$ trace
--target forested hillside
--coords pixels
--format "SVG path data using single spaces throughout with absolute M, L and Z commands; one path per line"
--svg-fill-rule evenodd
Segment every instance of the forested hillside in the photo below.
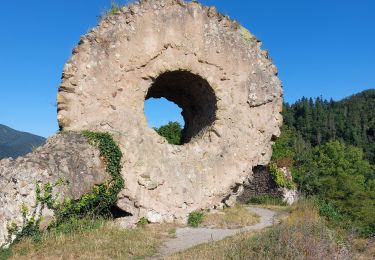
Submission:
M 303 98 L 291 105 L 287 103 L 283 107 L 284 124 L 301 135 L 304 141 L 313 146 L 319 145 L 331 140 L 339 140 L 352 145 L 360 147 L 364 150 L 365 156 L 371 163 L 375 163 L 375 89 L 370 89 L 342 100 L 340 101 L 326 100 L 321 97 L 315 99 L 309 98 Z
M 273 147 L 272 161 L 281 167 L 286 166 L 292 170 L 294 180 L 299 190 L 304 196 L 314 198 L 321 215 L 326 217 L 329 222 L 333 225 L 364 236 L 375 236 L 375 91 L 373 88 L 339 101 L 327 101 L 322 98 L 312 99 L 303 98 L 291 105 L 284 103 L 284 123 L 280 136 Z

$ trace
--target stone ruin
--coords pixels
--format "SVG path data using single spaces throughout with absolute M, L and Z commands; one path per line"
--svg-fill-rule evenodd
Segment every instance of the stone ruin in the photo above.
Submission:
M 261 50 L 261 42 L 236 22 L 217 12 L 214 7 L 205 7 L 195 2 L 185 2 L 181 0 L 144 0 L 128 6 L 102 20 L 99 25 L 81 38 L 70 59 L 65 65 L 58 94 L 58 120 L 61 130 L 79 131 L 90 130 L 111 133 L 123 152 L 122 171 L 125 187 L 118 195 L 117 207 L 133 216 L 134 220 L 144 217 L 153 222 L 185 221 L 189 213 L 195 210 L 220 207 L 233 204 L 251 178 L 253 166 L 268 164 L 271 156 L 271 145 L 280 132 L 282 101 L 282 87 L 277 75 L 277 69 L 269 58 L 267 51 Z M 55 180 L 61 174 L 70 176 L 73 186 L 90 185 L 106 179 L 96 149 L 83 148 L 74 142 L 69 142 L 59 134 L 50 138 L 46 145 L 23 158 L 14 161 L 4 160 L 0 162 L 0 220 L 0 245 L 7 233 L 6 227 L 13 217 L 19 220 L 19 206 L 25 202 L 32 204 L 33 183 L 37 180 L 43 183 L 43 178 Z M 163 97 L 182 107 L 185 124 L 183 131 L 183 144 L 179 146 L 168 144 L 166 140 L 148 126 L 144 112 L 144 101 L 149 98 Z M 64 140 L 63 150 L 55 151 L 50 147 Z M 84 165 L 79 170 L 71 165 Z M 25 186 L 29 187 L 26 192 L 22 192 Z

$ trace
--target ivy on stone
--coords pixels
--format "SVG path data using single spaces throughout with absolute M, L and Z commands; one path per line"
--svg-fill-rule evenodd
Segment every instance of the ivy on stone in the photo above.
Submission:
M 36 182 L 36 203 L 40 209 L 30 213 L 27 206 L 23 204 L 20 210 L 23 218 L 23 226 L 19 229 L 16 224 L 9 225 L 8 230 L 10 243 L 12 235 L 16 237 L 13 241 L 14 243 L 25 237 L 31 237 L 36 241 L 40 239 L 41 234 L 40 227 L 40 223 L 43 217 L 42 210 L 46 207 L 55 211 L 55 221 L 49 225 L 49 229 L 53 228 L 58 229 L 60 225 L 73 222 L 79 219 L 87 217 L 92 218 L 109 217 L 111 208 L 116 202 L 118 193 L 124 188 L 124 181 L 121 175 L 121 164 L 122 152 L 109 133 L 101 133 L 85 131 L 81 134 L 88 139 L 89 143 L 99 149 L 101 158 L 104 162 L 106 166 L 106 171 L 112 178 L 104 183 L 93 187 L 92 191 L 83 195 L 79 200 L 73 200 L 69 198 L 65 198 L 62 202 L 53 197 L 53 188 L 64 185 L 65 181 L 59 177 L 55 184 L 47 183 L 41 185 Z
M 286 178 L 283 171 L 277 167 L 277 166 L 275 163 L 271 163 L 269 167 L 270 174 L 277 185 L 279 187 L 284 188 L 291 189 L 295 188 L 295 185 L 293 181 Z
M 57 225 L 61 222 L 70 218 L 81 218 L 87 216 L 92 217 L 105 216 L 109 216 L 111 207 L 116 203 L 118 194 L 124 187 L 124 181 L 121 175 L 121 163 L 122 153 L 120 149 L 109 133 L 103 133 L 97 132 L 85 131 L 81 134 L 87 138 L 90 144 L 98 148 L 100 152 L 100 155 L 106 166 L 106 171 L 112 178 L 111 180 L 99 185 L 94 186 L 91 192 L 83 195 L 80 199 L 76 201 L 66 198 L 62 204 L 57 206 L 50 206 L 56 203 L 49 203 L 49 208 L 54 209 L 55 211 L 56 221 L 55 225 Z

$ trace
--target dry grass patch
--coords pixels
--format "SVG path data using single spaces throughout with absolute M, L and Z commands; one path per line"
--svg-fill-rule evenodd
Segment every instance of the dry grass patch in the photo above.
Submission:
M 233 206 L 235 207 L 226 208 L 221 211 L 210 213 L 205 214 L 204 216 L 202 225 L 207 227 L 224 228 L 228 228 L 233 229 L 253 225 L 259 222 L 259 216 L 253 212 L 249 211 L 245 207 L 240 205 Z
M 219 241 L 202 244 L 182 252 L 174 254 L 163 259 L 166 260 L 186 260 L 191 259 L 218 260 L 235 259 L 239 258 L 227 258 L 227 251 L 234 247 L 237 245 L 242 243 L 242 241 L 251 239 L 256 233 L 254 232 L 244 232 L 235 236 L 229 237 Z
M 353 238 L 355 239 L 351 239 L 351 243 L 354 253 L 354 259 L 363 260 L 371 259 L 375 259 L 375 239 L 373 238 L 363 239 L 365 238 Z
M 28 238 L 23 240 L 12 247 L 12 255 L 10 259 L 15 259 L 19 260 L 26 259 L 82 259 L 139 259 L 155 254 L 161 243 L 164 234 L 160 231 L 162 227 L 156 228 L 138 228 L 131 230 L 125 229 L 121 229 L 112 222 L 103 222 L 99 228 L 91 230 L 80 230 L 66 234 L 62 233 L 54 233 L 52 232 L 45 234 L 40 242 L 35 242 Z M 167 233 L 169 229 L 164 229 Z
M 192 248 L 174 255 L 165 259 L 343 259 L 352 259 L 352 256 L 347 247 L 338 242 L 337 238 L 334 232 L 327 228 L 326 224 L 319 216 L 316 210 L 310 202 L 300 201 L 296 206 L 292 207 L 290 216 L 281 223 L 258 233 L 247 232 L 216 242 L 209 243 Z

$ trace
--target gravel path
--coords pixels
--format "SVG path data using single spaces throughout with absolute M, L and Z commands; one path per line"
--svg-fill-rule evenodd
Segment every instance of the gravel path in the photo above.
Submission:
M 189 227 L 179 228 L 176 229 L 176 236 L 167 240 L 164 244 L 160 251 L 159 255 L 149 259 L 160 259 L 164 257 L 180 251 L 185 250 L 194 246 L 205 243 L 224 239 L 226 237 L 231 236 L 244 231 L 259 230 L 274 225 L 276 212 L 268 209 L 253 207 L 247 207 L 248 210 L 254 212 L 260 216 L 260 220 L 257 224 L 237 229 L 226 229 L 204 228 L 193 228 Z

